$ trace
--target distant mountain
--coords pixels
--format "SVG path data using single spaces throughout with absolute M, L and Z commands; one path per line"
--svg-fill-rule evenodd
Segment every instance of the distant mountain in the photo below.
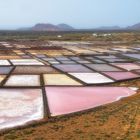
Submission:
M 88 30 L 108 30 L 106 31 L 114 30 L 136 30 L 140 31 L 140 23 L 138 23 L 136 24 L 131 26 L 125 27 L 121 28 L 123 27 L 115 26 L 103 26 L 98 28 L 90 29 Z
M 31 28 L 31 30 L 36 31 L 59 31 L 60 30 L 59 27 L 56 26 L 52 24 L 45 24 L 39 23 L 41 24 L 37 24 Z
M 97 30 L 110 30 L 108 31 L 113 30 L 140 30 L 140 23 L 130 26 L 122 28 L 118 26 L 103 26 L 98 28 L 84 29 L 75 29 L 71 26 L 63 23 L 61 24 L 56 25 L 47 23 L 46 24 L 40 23 L 38 24 L 35 25 L 35 26 L 28 28 L 21 28 L 17 30 L 28 31 L 26 30 L 33 31 L 90 31 L 94 30 L 92 31 Z
M 130 26 L 127 27 L 127 29 L 134 30 L 140 30 L 140 23 L 137 23 L 137 24 Z
M 73 30 L 75 29 L 71 26 L 66 24 L 59 24 L 56 26 L 63 30 Z
M 120 30 L 122 28 L 118 26 L 103 26 L 96 29 L 103 30 Z
M 35 26 L 28 28 L 21 28 L 17 30 L 24 30 L 39 31 L 70 31 L 75 29 L 71 26 L 66 24 L 52 25 L 54 24 L 45 23 L 47 24 L 40 23 L 38 24 L 35 25 Z

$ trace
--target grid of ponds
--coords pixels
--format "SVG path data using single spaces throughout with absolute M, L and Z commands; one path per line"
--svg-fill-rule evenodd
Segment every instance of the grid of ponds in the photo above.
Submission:
M 35 121 L 39 121 L 45 118 L 53 117 L 61 115 L 64 115 L 93 108 L 101 105 L 113 102 L 125 97 L 135 94 L 136 92 L 135 88 L 123 87 L 113 87 L 109 84 L 116 82 L 140 78 L 140 48 L 135 48 L 130 46 L 123 48 L 120 47 L 112 49 L 113 48 L 99 48 L 95 46 L 94 47 L 75 44 L 71 46 L 72 47 L 63 45 L 55 48 L 47 47 L 42 48 L 36 47 L 38 48 L 27 47 L 23 45 L 13 44 L 9 42 L 0 42 L 1 47 L 0 50 L 0 116 L 0 129 L 4 129 L 18 126 Z M 95 87 L 98 85 L 100 87 Z

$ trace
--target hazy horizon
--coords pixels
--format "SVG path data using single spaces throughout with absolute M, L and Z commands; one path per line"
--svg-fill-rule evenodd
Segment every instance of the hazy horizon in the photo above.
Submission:
M 35 0 L 37 1 L 31 0 L 2 0 L 0 6 L 0 29 L 15 29 L 23 27 L 29 27 L 34 25 L 38 23 L 50 23 L 54 24 L 65 23 L 79 29 L 84 28 L 95 28 L 103 26 L 115 26 L 126 27 L 140 22 L 140 11 L 139 4 L 140 6 L 140 1 L 138 0 L 104 0 L 106 1 L 100 0 L 88 0 L 84 1 L 78 0 L 58 0 L 60 1 L 52 0 Z

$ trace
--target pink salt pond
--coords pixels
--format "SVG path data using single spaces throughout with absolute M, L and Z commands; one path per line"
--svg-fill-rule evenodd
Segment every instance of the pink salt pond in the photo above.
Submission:
M 134 70 L 140 69 L 140 65 L 139 65 L 132 63 L 112 63 L 112 65 L 122 68 L 129 71 Z
M 106 73 L 106 75 L 111 77 L 112 78 L 116 80 L 124 80 L 128 79 L 139 78 L 140 76 L 140 75 L 132 73 L 133 72 L 104 72 L 105 75 Z
M 50 107 L 51 116 L 55 116 L 67 114 L 85 110 L 88 109 L 89 109 L 102 105 L 116 101 L 120 100 L 123 97 L 131 96 L 132 95 L 136 93 L 136 92 L 134 89 L 125 87 L 46 87 L 46 94 L 47 94 L 49 109 Z

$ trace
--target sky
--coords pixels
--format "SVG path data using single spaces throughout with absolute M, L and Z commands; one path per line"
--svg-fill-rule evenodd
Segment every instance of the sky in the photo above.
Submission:
M 113 26 L 117 25 L 123 27 L 130 25 L 132 25 L 140 22 L 140 0 L 0 0 L 0 29 L 15 29 L 21 27 L 29 27 L 34 25 L 37 23 L 51 23 L 53 24 L 66 23 L 76 28 L 94 28 L 102 26 Z

